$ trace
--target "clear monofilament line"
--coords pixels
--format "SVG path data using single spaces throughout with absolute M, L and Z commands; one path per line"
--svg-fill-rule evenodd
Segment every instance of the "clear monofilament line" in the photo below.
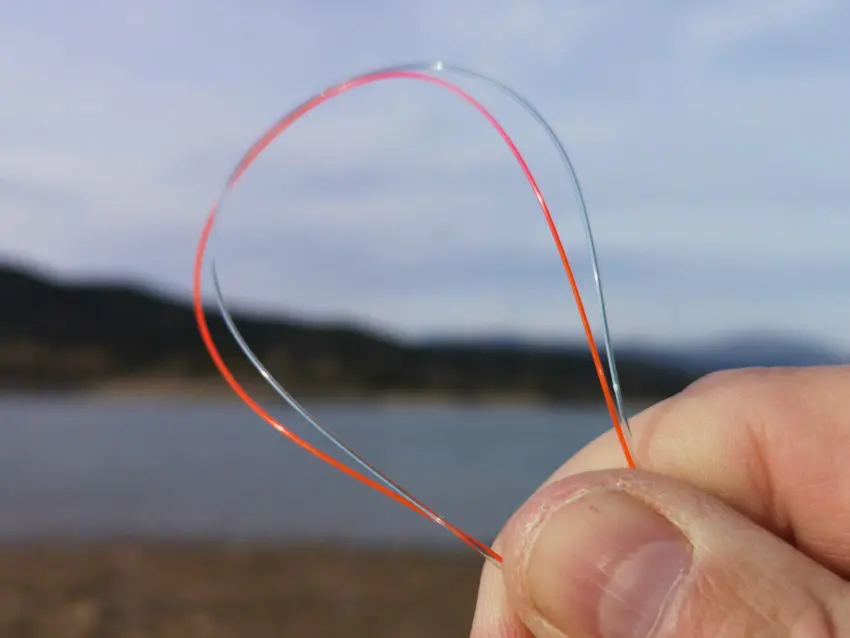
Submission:
M 490 548 L 448 522 L 370 464 L 320 423 L 275 379 L 252 350 L 238 329 L 225 304 L 214 260 L 212 264 L 212 275 L 218 306 L 227 328 L 251 364 L 282 398 L 321 435 L 363 470 L 365 474 L 333 458 L 289 430 L 262 408 L 241 386 L 224 363 L 209 332 L 201 295 L 201 270 L 207 245 L 217 216 L 220 212 L 228 195 L 242 175 L 270 143 L 296 121 L 323 103 L 349 90 L 377 81 L 391 79 L 411 79 L 429 82 L 453 92 L 475 108 L 496 129 L 521 167 L 536 197 L 554 240 L 571 287 L 607 405 L 628 464 L 634 467 L 629 444 L 629 428 L 624 409 L 610 335 L 595 246 L 583 194 L 571 161 L 562 144 L 544 117 L 524 98 L 502 83 L 474 71 L 439 62 L 401 65 L 359 75 L 330 87 L 306 100 L 281 118 L 252 145 L 234 169 L 219 199 L 208 216 L 195 261 L 194 294 L 195 312 L 204 342 L 221 374 L 240 398 L 266 422 L 300 446 L 339 470 L 434 521 L 456 535 L 489 560 L 498 564 L 502 558 Z M 441 73 L 451 71 L 491 84 L 517 102 L 542 126 L 557 149 L 574 187 L 590 251 L 595 286 L 600 307 L 605 351 L 614 392 L 612 398 L 580 293 L 562 242 L 545 200 L 521 153 L 499 122 L 474 98 L 462 89 L 429 73 Z
M 480 80 L 492 85 L 512 99 L 525 109 L 544 130 L 555 148 L 570 178 L 572 184 L 588 246 L 599 309 L 603 339 L 603 343 L 611 379 L 612 390 L 616 401 L 617 415 L 629 438 L 628 443 L 631 444 L 631 430 L 625 408 L 614 353 L 596 247 L 583 191 L 574 166 L 563 143 L 546 119 L 532 103 L 502 82 L 472 70 L 438 61 L 430 64 L 430 68 L 436 72 L 448 70 Z
M 213 284 L 217 305 L 228 330 L 250 363 L 283 400 L 318 432 L 349 458 L 366 471 L 382 482 L 392 491 L 415 506 L 419 512 L 445 528 L 447 522 L 432 510 L 374 466 L 367 461 L 349 446 L 344 443 L 333 433 L 322 425 L 316 417 L 312 414 L 290 393 L 286 390 L 252 350 L 236 325 L 225 303 L 218 276 L 215 261 L 211 260 L 211 268 Z M 482 552 L 483 556 L 489 560 L 494 561 L 492 556 Z

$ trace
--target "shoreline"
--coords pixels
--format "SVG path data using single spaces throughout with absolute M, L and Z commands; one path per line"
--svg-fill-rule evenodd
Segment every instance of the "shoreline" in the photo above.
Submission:
M 124 399 L 182 399 L 194 401 L 241 402 L 222 378 L 198 381 L 188 381 L 169 379 L 117 380 L 92 384 L 83 388 L 39 387 L 0 387 L 0 396 L 40 398 L 53 397 Z M 556 400 L 529 393 L 506 392 L 475 395 L 428 392 L 391 392 L 371 394 L 319 393 L 293 393 L 299 401 L 329 405 L 422 406 L 439 406 L 443 405 L 481 407 L 563 407 L 606 408 L 601 392 L 599 398 Z M 280 400 L 279 396 L 265 383 L 239 383 L 253 397 L 264 400 Z M 634 405 L 649 405 L 665 397 L 626 397 L 626 403 Z
M 350 548 L 335 546 L 254 545 L 229 543 L 120 543 L 97 545 L 31 543 L 14 545 L 0 544 L 0 635 L 12 638 L 44 634 L 56 638 L 94 638 L 105 635 L 116 638 L 143 636 L 147 638 L 233 636 L 244 638 L 314 636 L 396 638 L 427 636 L 468 636 L 483 561 L 472 552 Z

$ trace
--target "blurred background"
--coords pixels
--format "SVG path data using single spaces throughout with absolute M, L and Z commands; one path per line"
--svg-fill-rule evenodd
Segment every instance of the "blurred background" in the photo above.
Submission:
M 809 365 L 850 361 L 849 149 L 850 45 L 843 36 L 850 8 L 837 0 L 758 0 L 691 3 L 539 0 L 323 3 L 300 1 L 64 2 L 37 0 L 0 5 L 0 358 L 0 634 L 9 638 L 115 636 L 464 636 L 471 621 L 481 560 L 444 530 L 342 476 L 279 436 L 233 398 L 204 351 L 189 305 L 193 254 L 207 211 L 242 152 L 276 119 L 305 98 L 353 74 L 402 62 L 444 60 L 495 76 L 535 103 L 566 143 L 584 190 L 596 238 L 614 345 L 630 412 L 669 396 L 711 370 L 752 365 Z M 609 426 L 572 297 L 535 199 L 502 141 L 476 112 L 445 90 L 407 80 L 370 85 L 323 105 L 271 145 L 229 198 L 213 239 L 224 291 L 246 338 L 268 366 L 330 429 L 451 521 L 489 543 L 515 508 L 563 461 Z M 588 254 L 571 185 L 544 135 L 514 103 L 480 83 L 449 76 L 474 93 L 505 125 L 530 163 L 553 210 L 598 333 L 599 324 Z M 213 317 L 213 332 L 239 379 L 296 432 L 318 442 L 259 382 Z

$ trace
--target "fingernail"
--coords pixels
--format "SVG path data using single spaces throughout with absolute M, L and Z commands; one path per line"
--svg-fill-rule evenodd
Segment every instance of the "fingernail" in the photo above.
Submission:
M 525 576 L 529 594 L 539 614 L 570 638 L 648 638 L 661 617 L 666 604 L 692 563 L 692 546 L 679 529 L 653 510 L 623 492 L 607 490 L 590 492 L 555 511 L 543 524 L 527 556 Z

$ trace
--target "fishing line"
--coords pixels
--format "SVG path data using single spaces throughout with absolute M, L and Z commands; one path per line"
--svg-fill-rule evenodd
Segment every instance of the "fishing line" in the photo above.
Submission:
M 234 392 L 250 409 L 273 428 L 310 453 L 349 476 L 442 526 L 496 565 L 501 563 L 501 556 L 488 546 L 447 521 L 365 460 L 320 423 L 281 385 L 262 363 L 241 334 L 225 304 L 214 259 L 211 263 L 211 271 L 218 308 L 231 335 L 254 367 L 279 395 L 305 420 L 367 474 L 336 459 L 297 435 L 271 415 L 245 391 L 224 362 L 210 333 L 203 304 L 202 275 L 206 252 L 216 219 L 222 212 L 226 199 L 247 169 L 272 142 L 295 122 L 325 102 L 350 90 L 383 80 L 402 79 L 431 83 L 456 95 L 480 113 L 496 131 L 508 147 L 524 174 L 538 202 L 557 249 L 576 304 L 608 411 L 628 465 L 635 468 L 630 446 L 631 433 L 622 398 L 607 318 L 607 314 L 593 235 L 583 193 L 571 160 L 554 130 L 531 103 L 504 84 L 477 72 L 439 62 L 409 64 L 376 70 L 352 77 L 315 94 L 287 113 L 261 135 L 240 160 L 227 180 L 220 196 L 209 211 L 196 252 L 193 279 L 193 307 L 202 339 L 216 367 Z M 557 150 L 574 188 L 590 253 L 595 287 L 601 316 L 604 347 L 611 381 L 609 385 L 575 277 L 547 203 L 525 160 L 510 136 L 490 112 L 471 95 L 456 85 L 436 75 L 449 72 L 479 80 L 493 86 L 516 102 L 540 124 Z

